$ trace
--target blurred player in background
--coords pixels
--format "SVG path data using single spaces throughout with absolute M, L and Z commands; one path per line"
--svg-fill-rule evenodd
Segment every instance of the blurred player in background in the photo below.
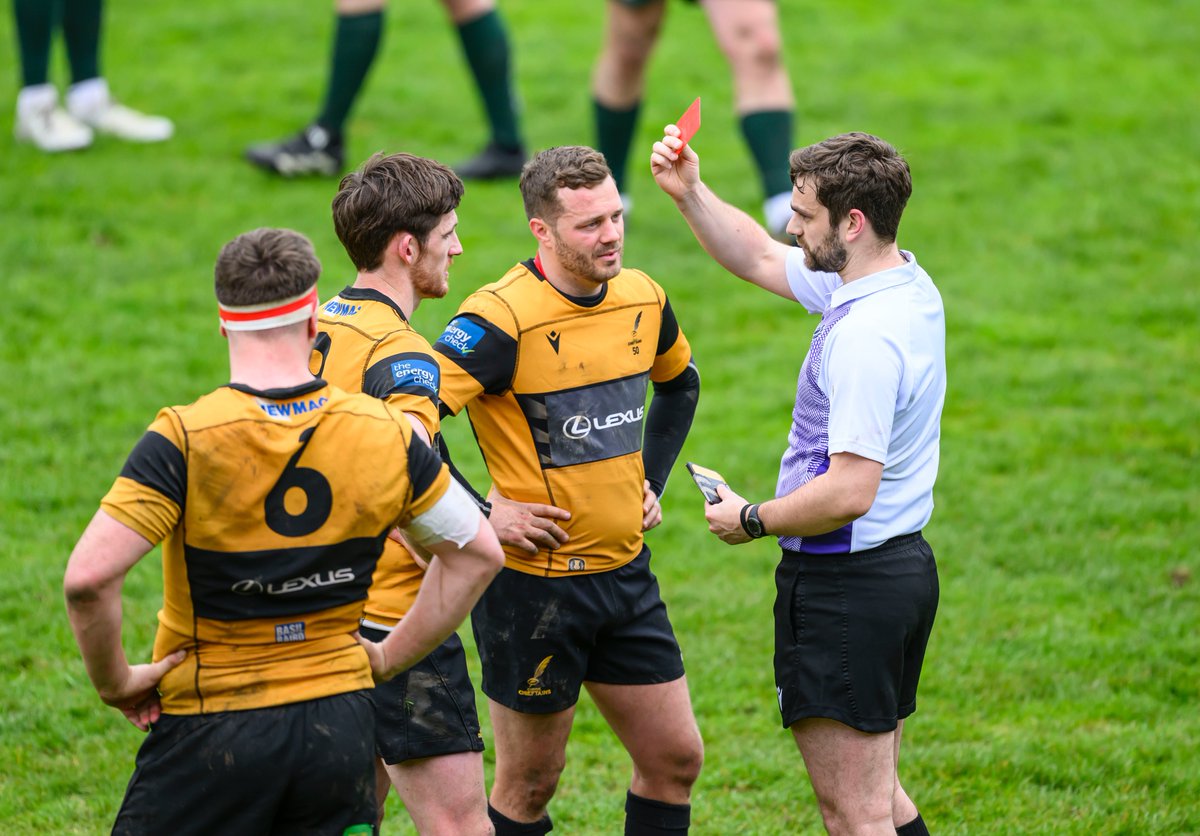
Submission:
M 439 437 L 439 368 L 429 344 L 408 322 L 421 300 L 447 294 L 450 264 L 463 251 L 457 233 L 457 209 L 464 187 L 454 172 L 435 161 L 406 154 L 376 155 L 343 179 L 332 206 L 335 229 L 357 271 L 355 281 L 322 307 L 310 368 L 313 373 L 351 392 L 366 392 L 407 414 L 416 434 L 432 445 Z M 462 642 L 453 634 L 428 656 L 372 693 L 377 715 L 376 747 L 380 760 L 378 790 L 381 815 L 389 785 L 394 785 L 421 835 L 490 833 L 482 758 L 483 742 Z M 425 576 L 425 561 L 395 541 L 387 541 L 365 604 L 362 632 L 367 639 L 381 642 L 409 612 Z M 517 545 L 557 547 L 554 531 L 565 538 L 553 519 L 570 516 L 556 508 L 498 501 L 488 509 L 502 540 Z
M 214 271 L 222 332 L 228 337 L 231 383 L 187 406 L 164 408 L 136 447 L 71 555 L 64 581 L 70 621 L 88 673 L 100 696 L 139 728 L 148 731 L 114 828 L 114 833 L 370 833 L 375 819 L 373 674 L 384 679 L 425 656 L 456 628 L 502 563 L 500 546 L 477 508 L 400 412 L 377 399 L 343 392 L 310 375 L 308 362 L 316 327 L 318 262 L 307 239 L 291 230 L 259 229 L 240 236 L 223 248 Z M 426 582 L 403 623 L 379 645 L 355 639 L 363 601 L 385 539 L 397 524 L 433 555 Z M 129 665 L 121 644 L 121 589 L 127 572 L 158 542 L 163 542 L 164 596 L 152 664 Z
M 102 0 L 14 0 L 13 4 L 22 75 L 22 86 L 17 99 L 15 133 L 17 139 L 34 145 L 47 153 L 82 149 L 92 144 L 96 132 L 135 142 L 158 142 L 172 137 L 173 125 L 169 119 L 144 114 L 120 104 L 112 97 L 106 80 L 100 71 Z M 60 107 L 57 87 L 49 81 L 49 59 L 55 31 L 61 31 L 70 67 L 72 82 L 66 93 L 66 109 Z
M 712 31 L 732 70 L 736 108 L 742 132 L 758 171 L 764 195 L 763 214 L 771 235 L 784 239 L 790 214 L 791 183 L 788 176 L 788 155 L 792 147 L 794 100 L 790 79 L 782 59 L 782 45 L 776 0 L 698 0 L 709 20 Z M 593 71 L 592 89 L 598 149 L 605 155 L 628 207 L 626 167 L 643 97 L 647 63 L 660 35 L 668 0 L 606 0 L 608 9 L 605 39 Z
M 337 17 L 330 70 L 324 103 L 314 122 L 289 139 L 252 146 L 246 152 L 247 159 L 259 168 L 287 177 L 310 175 L 337 176 L 343 171 L 345 154 L 345 124 L 376 57 L 385 26 L 384 15 L 385 0 L 336 0 Z M 484 179 L 518 176 L 526 157 L 521 136 L 513 84 L 509 40 L 494 0 L 441 0 L 456 28 L 490 126 L 491 140 L 477 155 L 454 167 L 461 178 Z
M 633 775 L 626 806 L 626 834 L 685 832 L 690 825 L 690 791 L 702 765 L 703 747 L 691 706 L 682 660 L 642 535 L 661 521 L 659 498 L 696 412 L 700 380 L 687 342 L 662 288 L 642 272 L 622 267 L 623 227 L 621 200 L 604 158 L 594 149 L 573 146 L 542 151 L 527 164 L 519 182 L 537 253 L 466 299 L 435 345 L 441 367 L 442 413 L 467 412 L 497 493 L 510 499 L 561 506 L 572 513 L 561 525 L 569 539 L 530 550 L 505 545 L 507 564 L 471 615 L 495 737 L 496 770 L 489 806 L 498 836 L 545 833 L 552 828 L 547 809 L 565 764 L 566 746 L 582 684 L 633 759 Z

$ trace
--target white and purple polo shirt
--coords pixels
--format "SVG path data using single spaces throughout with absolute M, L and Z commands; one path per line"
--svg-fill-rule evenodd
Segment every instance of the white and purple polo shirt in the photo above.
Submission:
M 869 512 L 851 523 L 828 534 L 806 537 L 780 536 L 780 548 L 810 554 L 852 553 L 872 548 L 891 538 L 920 530 L 930 519 L 933 506 L 932 493 L 939 462 L 940 419 L 946 389 L 944 312 L 939 292 L 910 252 L 902 251 L 906 264 L 843 284 L 838 274 L 810 270 L 804 264 L 804 252 L 796 247 L 788 255 L 787 280 L 794 296 L 809 312 L 822 314 L 800 374 L 787 449 L 781 460 L 776 496 L 785 496 L 828 469 L 831 454 L 847 451 L 884 464 L 882 480 Z

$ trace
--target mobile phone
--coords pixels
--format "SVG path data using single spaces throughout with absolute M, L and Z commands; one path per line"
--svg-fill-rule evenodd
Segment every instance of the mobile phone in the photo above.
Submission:
M 728 485 L 721 474 L 711 469 L 689 462 L 685 466 L 709 505 L 721 502 L 716 488 L 720 485 Z

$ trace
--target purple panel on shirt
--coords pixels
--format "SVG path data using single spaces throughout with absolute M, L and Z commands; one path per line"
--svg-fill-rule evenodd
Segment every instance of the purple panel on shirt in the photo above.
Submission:
M 825 312 L 816 330 L 799 376 L 792 425 L 789 431 L 788 448 L 781 461 L 776 497 L 785 496 L 827 470 L 829 465 L 828 446 L 829 401 L 818 385 L 825 341 L 832 328 L 852 309 L 852 301 Z M 789 550 L 825 554 L 850 552 L 852 526 L 848 525 L 836 531 L 814 537 L 783 536 L 779 538 L 780 547 Z

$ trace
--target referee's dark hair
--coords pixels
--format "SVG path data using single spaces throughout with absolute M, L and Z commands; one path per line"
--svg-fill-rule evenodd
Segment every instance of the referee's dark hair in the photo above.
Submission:
M 335 230 L 354 266 L 360 271 L 372 271 L 381 267 L 386 246 L 397 233 L 409 232 L 422 247 L 443 216 L 457 208 L 464 193 L 464 183 L 451 169 L 433 160 L 405 153 L 385 154 L 377 153 L 341 180 L 338 192 L 331 203 Z
M 839 135 L 792 152 L 789 159 L 791 180 L 795 186 L 805 181 L 815 186 L 817 201 L 829 211 L 831 224 L 839 224 L 851 209 L 857 209 L 865 215 L 877 235 L 885 241 L 895 241 L 901 216 L 912 191 L 911 174 L 908 164 L 891 144 L 875 136 L 859 131 Z

